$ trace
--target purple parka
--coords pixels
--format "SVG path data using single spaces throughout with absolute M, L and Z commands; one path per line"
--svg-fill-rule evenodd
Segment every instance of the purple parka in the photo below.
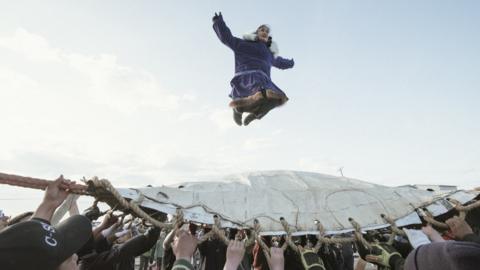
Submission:
M 251 41 L 238 38 L 233 36 L 230 30 L 226 25 L 221 15 L 214 19 L 213 28 L 221 42 L 233 50 L 235 57 L 235 75 L 230 83 L 232 90 L 229 96 L 233 99 L 245 97 L 252 95 L 259 91 L 269 89 L 281 94 L 285 95 L 285 93 L 271 81 L 270 74 L 271 67 L 274 66 L 280 69 L 286 69 L 294 67 L 294 61 L 277 56 L 276 58 L 268 47 L 266 43 L 258 41 Z

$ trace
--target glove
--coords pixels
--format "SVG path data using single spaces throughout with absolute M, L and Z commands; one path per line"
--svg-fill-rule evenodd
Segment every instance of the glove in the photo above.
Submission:
M 323 262 L 321 258 L 314 251 L 306 249 L 306 250 L 301 251 L 301 258 L 302 264 L 304 267 L 304 269 L 311 270 L 325 270 L 325 267 Z
M 374 263 L 378 265 L 389 267 L 391 266 L 390 262 L 393 262 L 392 258 L 397 257 L 401 257 L 400 253 L 395 250 L 392 246 L 385 244 L 372 244 L 372 249 L 370 250 L 370 254 L 366 255 L 367 262 L 368 261 Z
M 214 22 L 217 20 L 222 18 L 222 15 L 220 11 L 218 14 L 216 12 L 213 18 L 212 19 L 213 23 Z

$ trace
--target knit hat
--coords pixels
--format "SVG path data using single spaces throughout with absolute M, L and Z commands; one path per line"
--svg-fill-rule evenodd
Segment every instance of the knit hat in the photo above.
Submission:
M 15 224 L 3 230 L 0 234 L 0 264 L 2 270 L 42 269 L 43 270 L 55 269 L 63 262 L 79 250 L 88 240 L 92 233 L 92 227 L 89 219 L 84 216 L 79 215 L 75 215 L 56 226 L 52 226 L 45 222 L 35 219 Z
M 459 241 L 449 241 L 445 242 L 438 242 L 420 246 L 409 254 L 405 262 L 404 269 L 407 270 L 428 270 L 432 269 L 439 270 L 474 270 L 479 268 L 480 264 L 480 245 L 476 243 Z

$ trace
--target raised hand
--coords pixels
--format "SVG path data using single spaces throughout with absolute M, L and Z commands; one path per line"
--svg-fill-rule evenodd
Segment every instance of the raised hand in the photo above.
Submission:
M 184 259 L 188 261 L 190 261 L 191 258 L 196 249 L 197 245 L 197 239 L 188 232 L 184 230 L 178 230 L 176 239 L 174 240 L 173 247 L 173 251 L 177 259 Z
M 56 208 L 61 205 L 68 195 L 70 189 L 75 183 L 74 181 L 66 180 L 62 177 L 64 176 L 62 174 L 61 176 L 47 186 L 42 203 L 48 204 L 51 208 Z
M 245 250 L 245 246 L 244 242 L 236 240 L 231 240 L 229 243 L 226 254 L 226 264 L 225 262 L 224 270 L 236 270 L 240 264 L 244 256 Z
M 461 240 L 467 235 L 473 233 L 472 229 L 466 221 L 456 216 L 453 216 L 455 217 L 449 219 L 445 222 L 449 227 L 456 239 Z
M 222 18 L 222 15 L 220 11 L 217 15 L 216 11 L 215 14 L 212 19 L 212 20 L 214 23 L 217 19 Z

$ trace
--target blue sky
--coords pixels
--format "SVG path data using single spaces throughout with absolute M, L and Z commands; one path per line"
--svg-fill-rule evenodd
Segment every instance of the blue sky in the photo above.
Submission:
M 455 184 L 467 188 L 478 186 L 480 175 L 480 133 L 479 116 L 480 56 L 479 3 L 475 1 L 303 1 L 299 3 L 287 1 L 42 1 L 3 1 L 0 17 L 0 113 L 2 119 L 0 172 L 47 178 L 53 178 L 62 173 L 72 179 L 96 175 L 110 179 L 118 186 L 158 185 L 210 175 L 256 170 L 287 169 L 313 171 L 337 175 L 341 166 L 346 176 L 392 186 L 413 183 Z M 270 24 L 282 56 L 295 59 L 296 66 L 290 70 L 273 70 L 272 79 L 291 97 L 288 104 L 245 128 L 234 126 L 228 106 L 229 79 L 233 76 L 233 53 L 218 41 L 211 27 L 211 18 L 216 10 L 222 12 L 234 35 L 240 36 L 264 23 Z M 7 194 L 27 191 L 0 187 L 0 195 Z

